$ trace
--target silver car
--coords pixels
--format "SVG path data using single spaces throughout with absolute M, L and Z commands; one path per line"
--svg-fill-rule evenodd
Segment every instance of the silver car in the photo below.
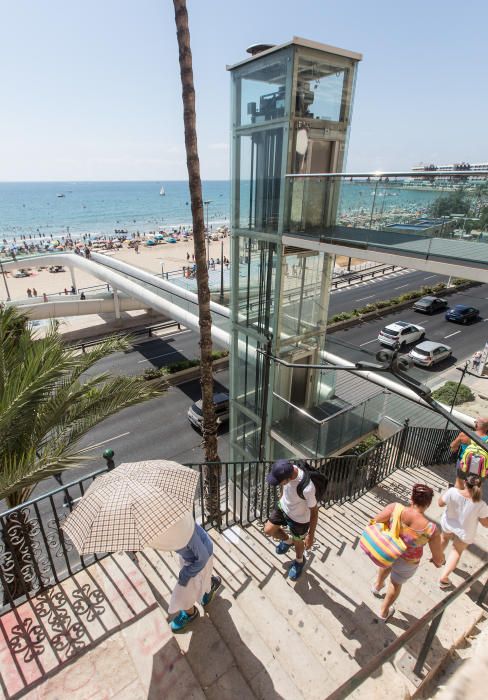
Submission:
M 409 356 L 415 364 L 422 366 L 430 367 L 452 356 L 452 348 L 443 344 L 431 341 L 424 341 L 416 346 L 409 352 Z

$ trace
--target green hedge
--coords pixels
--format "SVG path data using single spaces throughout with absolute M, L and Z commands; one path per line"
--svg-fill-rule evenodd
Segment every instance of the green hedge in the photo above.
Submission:
M 150 380 L 170 375 L 188 369 L 199 366 L 201 361 L 198 359 L 187 359 L 172 363 L 160 368 L 150 368 L 145 370 L 141 377 L 143 380 Z M 222 351 L 212 351 L 212 360 L 216 360 L 228 356 L 229 352 L 224 350 Z
M 459 388 L 459 390 L 456 396 L 456 392 L 458 386 L 458 382 L 451 381 L 447 381 L 440 387 L 432 392 L 432 397 L 436 400 L 450 406 L 453 405 L 459 405 L 474 400 L 475 396 L 469 387 L 463 384 Z M 454 401 L 455 395 L 457 400 Z
M 388 300 L 382 300 L 370 303 L 363 307 L 346 312 L 342 312 L 334 315 L 328 319 L 330 323 L 335 323 L 352 319 L 366 314 L 420 298 L 426 295 L 437 295 L 446 289 L 445 283 L 439 283 L 433 286 L 425 286 L 418 290 L 407 292 L 397 297 L 392 298 Z M 458 287 L 465 284 L 468 280 L 455 278 L 452 282 L 453 286 Z

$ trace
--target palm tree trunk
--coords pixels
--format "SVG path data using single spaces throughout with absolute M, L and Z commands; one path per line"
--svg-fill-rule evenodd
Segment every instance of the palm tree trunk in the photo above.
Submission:
M 186 0 L 173 0 L 178 43 L 184 117 L 185 142 L 193 225 L 193 235 L 199 307 L 200 347 L 201 370 L 200 375 L 202 398 L 203 428 L 203 442 L 206 464 L 204 475 L 204 485 L 205 505 L 209 519 L 220 522 L 220 503 L 219 492 L 220 468 L 217 444 L 217 426 L 213 401 L 212 346 L 211 328 L 210 295 L 207 264 L 206 260 L 204 214 L 196 129 L 195 94 L 193 79 L 192 59 Z

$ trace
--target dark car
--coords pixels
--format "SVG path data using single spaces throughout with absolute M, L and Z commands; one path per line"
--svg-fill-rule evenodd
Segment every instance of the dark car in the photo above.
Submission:
M 413 305 L 413 309 L 418 312 L 429 314 L 432 314 L 440 310 L 445 310 L 448 306 L 447 300 L 438 297 L 432 296 L 426 296 L 417 300 Z
M 215 412 L 218 426 L 229 421 L 229 394 L 221 392 L 223 393 L 215 393 L 213 396 L 213 401 L 215 408 Z M 188 419 L 193 427 L 200 431 L 202 430 L 203 419 L 202 406 L 202 400 L 200 399 L 189 408 L 187 413 Z
M 458 304 L 448 310 L 445 315 L 446 320 L 465 324 L 472 321 L 476 321 L 479 317 L 479 310 L 474 307 Z

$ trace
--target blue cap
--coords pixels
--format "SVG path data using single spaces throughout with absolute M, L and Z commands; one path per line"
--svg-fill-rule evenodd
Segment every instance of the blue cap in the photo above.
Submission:
M 267 483 L 273 486 L 277 486 L 283 481 L 292 477 L 294 472 L 294 468 L 292 463 L 288 460 L 284 459 L 280 459 L 273 464 L 270 472 L 267 476 Z

